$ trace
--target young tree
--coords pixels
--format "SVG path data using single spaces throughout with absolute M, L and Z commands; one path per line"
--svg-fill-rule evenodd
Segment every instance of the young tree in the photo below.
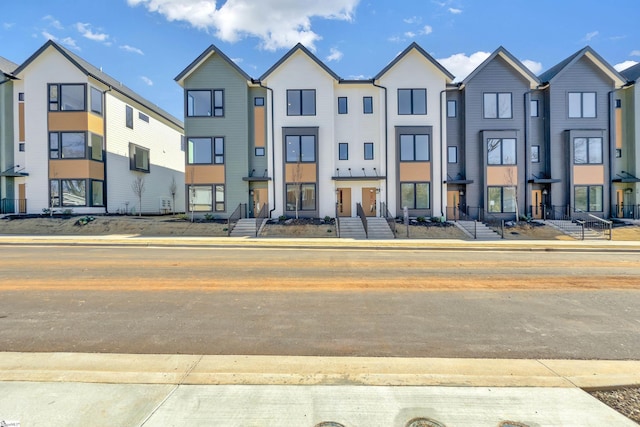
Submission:
M 133 193 L 137 196 L 139 203 L 139 216 L 141 216 L 142 206 L 142 197 L 145 191 L 145 180 L 143 176 L 138 175 L 132 183 L 131 186 Z
M 298 160 L 292 171 L 292 183 L 295 189 L 295 218 L 298 219 L 299 217 L 299 211 L 301 192 L 302 180 L 303 174 L 303 170 L 300 157 L 298 157 Z
M 175 197 L 177 190 L 177 185 L 175 179 L 175 177 L 172 177 L 172 180 L 169 186 L 169 190 L 171 195 L 172 195 L 172 214 L 175 215 Z

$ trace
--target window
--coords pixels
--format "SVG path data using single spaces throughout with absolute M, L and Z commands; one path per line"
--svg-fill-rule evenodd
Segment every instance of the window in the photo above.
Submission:
M 216 137 L 212 140 L 214 140 L 214 164 L 224 164 L 224 138 L 220 137 Z
M 262 157 L 260 156 L 265 156 L 265 148 L 263 147 L 256 147 L 255 150 L 255 156 Z
M 347 114 L 348 110 L 347 97 L 338 97 L 338 114 Z
M 400 183 L 401 191 L 401 206 L 410 209 L 429 209 L 430 205 L 430 190 L 429 183 Z
M 126 106 L 126 126 L 131 129 L 133 129 L 133 108 L 129 106 Z
M 364 96 L 366 97 L 363 97 L 363 114 L 373 114 L 373 101 L 372 97 L 368 96 Z
M 102 91 L 96 88 L 91 87 L 90 92 L 91 98 L 90 103 L 91 101 L 91 111 L 99 115 L 103 115 L 103 95 Z
M 348 160 L 348 143 L 339 143 L 339 160 Z
M 213 210 L 213 197 L 212 186 L 197 186 L 189 186 L 188 190 L 189 194 L 189 204 L 191 211 L 197 212 L 198 211 L 203 211 L 208 212 Z
M 429 135 L 416 135 L 410 134 L 408 135 L 400 135 L 400 161 L 429 161 L 429 155 L 430 151 L 429 144 Z
M 149 116 L 141 112 L 139 112 L 138 117 L 139 115 L 139 119 L 147 123 L 149 123 Z
M 484 118 L 493 119 L 497 118 L 500 119 L 508 119 L 512 118 L 512 93 L 485 93 L 483 96 Z
M 25 92 L 19 92 L 18 95 L 18 100 L 22 102 L 25 100 L 24 93 Z
M 130 143 L 129 145 L 130 163 L 130 169 L 142 172 L 148 173 L 150 172 L 150 168 L 149 149 Z
M 530 103 L 530 116 L 533 117 L 539 117 L 539 101 L 537 100 L 531 100 Z
M 316 95 L 315 90 L 287 90 L 287 115 L 294 116 L 316 115 Z
M 224 185 L 215 185 L 215 210 L 218 211 L 225 211 L 225 194 Z
M 86 158 L 86 134 L 83 132 L 51 132 L 49 136 L 49 154 L 51 159 L 82 159 Z
M 224 115 L 224 91 L 222 90 L 213 90 L 213 108 L 214 116 L 217 117 L 223 117 Z
M 49 84 L 48 88 L 49 90 L 49 111 L 86 111 L 86 103 L 85 84 Z
M 19 143 L 19 150 L 20 152 L 24 152 L 25 150 L 25 143 Z
M 621 99 L 616 99 L 615 102 L 615 108 L 622 108 L 622 106 Z
M 185 150 L 185 137 L 182 135 L 181 134 L 180 149 L 183 153 Z
M 603 149 L 602 142 L 602 138 L 596 137 L 598 138 L 574 138 L 574 164 L 602 164 L 603 157 L 602 150 Z
M 488 212 L 495 213 L 514 213 L 516 210 L 516 192 L 515 187 L 488 187 Z
M 374 144 L 371 142 L 365 142 L 364 145 L 364 160 L 373 160 L 374 158 Z
M 212 142 L 211 138 L 188 138 L 188 164 L 213 164 L 213 157 Z
M 603 212 L 603 186 L 574 186 L 574 206 L 576 211 L 595 212 Z
M 292 135 L 286 135 L 286 162 L 290 163 L 303 162 L 315 162 L 315 136 L 311 135 L 296 136 Z
M 531 162 L 534 163 L 539 163 L 540 161 L 540 146 L 536 145 L 535 145 L 531 147 Z
M 91 180 L 91 206 L 104 206 L 104 181 Z
M 447 117 L 450 118 L 455 118 L 457 115 L 457 102 L 454 100 L 451 100 L 447 101 Z
M 426 89 L 398 89 L 398 115 L 422 115 L 427 114 L 426 93 Z
M 596 92 L 571 92 L 568 95 L 569 118 L 596 118 Z
M 615 157 L 617 158 L 621 158 L 622 156 L 622 149 L 617 148 L 615 152 Z M 21 151 L 25 151 L 23 150 L 25 149 L 21 150 Z
M 212 114 L 212 95 L 210 90 L 187 90 L 187 117 L 210 117 Z
M 59 184 L 59 180 L 51 180 L 50 183 L 50 206 L 53 207 L 60 207 L 61 205 L 60 201 Z
M 103 142 L 104 140 L 102 136 L 95 134 L 90 134 L 90 144 L 91 158 L 92 160 L 101 161 L 103 160 Z
M 265 101 L 264 97 L 257 97 L 255 98 L 254 99 L 254 106 L 264 106 L 264 103 Z
M 296 196 L 297 194 L 298 210 L 303 211 L 312 211 L 316 209 L 316 184 L 286 184 L 286 190 L 287 194 L 286 209 L 288 211 L 296 211 Z
M 87 206 L 86 191 L 86 180 L 74 179 L 63 179 L 61 180 L 50 180 L 50 189 L 51 207 L 72 206 Z
M 511 138 L 506 139 L 488 139 L 487 145 L 488 159 L 488 165 L 516 165 L 516 140 Z
M 455 146 L 449 146 L 448 149 L 448 163 L 454 164 L 458 162 L 457 149 L 457 147 Z

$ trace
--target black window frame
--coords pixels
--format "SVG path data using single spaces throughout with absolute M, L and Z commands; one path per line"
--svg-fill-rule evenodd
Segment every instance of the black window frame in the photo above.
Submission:
M 598 99 L 597 92 L 593 91 L 587 91 L 575 92 L 569 91 L 571 92 L 567 92 L 567 117 L 570 119 L 593 119 L 598 117 L 597 110 L 598 103 Z M 576 95 L 580 95 L 580 111 L 579 115 L 571 115 L 571 94 Z M 593 116 L 589 115 L 585 115 L 585 94 L 593 94 Z
M 316 89 L 286 89 L 287 116 L 315 116 L 317 109 L 317 105 Z M 304 95 L 310 93 L 311 93 L 313 97 L 313 111 L 306 111 L 305 106 L 304 99 Z M 292 111 L 292 107 L 289 103 L 290 98 L 298 98 L 298 102 L 299 110 Z
M 517 138 L 487 138 L 486 142 L 487 150 L 486 160 L 488 166 L 513 166 L 517 165 L 517 154 L 518 150 L 517 145 Z M 490 154 L 492 150 L 489 149 L 489 145 L 491 140 L 498 141 L 499 150 L 500 156 L 500 161 L 501 162 L 497 163 L 490 161 Z M 513 141 L 514 149 L 514 157 L 513 162 L 509 163 L 507 158 L 505 158 L 504 143 L 505 140 Z
M 55 179 L 49 179 L 49 193 L 50 207 L 54 208 L 57 207 L 67 207 L 71 208 L 93 206 L 88 204 L 89 194 L 90 190 L 87 185 L 87 181 L 91 180 L 84 178 L 57 178 Z M 84 204 L 72 204 L 64 203 L 65 200 L 63 194 L 63 182 L 69 182 L 71 181 L 82 182 L 84 186 Z M 57 186 L 57 197 L 54 197 L 52 189 L 52 184 L 55 182 Z
M 88 138 L 88 158 L 93 161 L 104 162 L 105 155 L 104 154 L 104 137 L 98 134 L 90 132 Z M 94 137 L 98 137 L 101 141 L 99 153 L 99 156 L 94 156 Z
M 144 122 L 149 123 L 150 119 L 149 116 L 139 111 L 138 116 L 139 120 L 143 121 Z
M 186 138 L 186 148 L 187 152 L 186 159 L 188 165 L 213 165 L 214 160 L 214 156 L 213 137 L 195 137 L 194 136 Z M 200 142 L 205 141 L 209 146 L 209 159 L 206 161 L 192 161 L 190 160 L 193 149 L 192 148 L 192 142 Z
M 316 163 L 317 155 L 317 140 L 316 135 L 285 135 L 285 163 Z M 313 138 L 313 158 L 310 160 L 307 159 L 305 160 L 302 155 L 302 137 L 309 137 Z M 297 153 L 296 159 L 290 159 L 288 148 L 288 138 L 297 138 Z
M 103 116 L 104 105 L 103 98 L 104 100 L 104 95 L 102 91 L 96 87 L 90 86 L 90 110 L 91 112 L 100 116 Z M 93 108 L 97 105 L 94 105 L 94 97 L 96 94 L 99 95 L 99 109 Z
M 398 158 L 400 162 L 431 162 L 431 135 L 427 133 L 406 133 L 399 135 L 398 146 Z M 427 159 L 417 159 L 416 152 L 417 154 L 416 145 L 416 136 L 427 136 L 427 149 L 426 151 L 427 155 Z M 403 159 L 402 154 L 402 136 L 411 136 L 412 140 L 413 150 L 412 159 Z
M 254 155 L 257 157 L 261 157 L 265 156 L 266 151 L 265 148 L 266 147 L 255 147 L 254 151 Z
M 398 88 L 397 93 L 398 115 L 428 115 L 427 94 L 427 88 Z M 401 92 L 409 92 L 410 108 L 410 112 L 402 112 L 401 108 L 400 97 Z M 424 112 L 416 112 L 415 109 L 416 105 L 415 101 L 417 92 L 424 92 Z
M 458 162 L 458 147 L 456 146 L 448 146 L 447 149 L 447 163 L 452 164 L 457 164 Z M 452 155 L 452 149 L 454 154 Z
M 130 170 L 145 173 L 150 173 L 151 160 L 150 159 L 150 149 L 133 143 L 129 143 L 129 150 Z M 138 161 L 139 153 L 137 152 L 146 153 L 146 169 L 143 165 L 142 167 L 138 166 Z M 144 162 L 144 156 L 143 159 Z
M 413 210 L 426 210 L 431 209 L 432 194 L 431 193 L 431 182 L 427 181 L 401 181 L 399 184 L 399 196 L 401 208 L 405 208 L 402 202 L 403 198 L 403 193 L 402 191 L 403 185 L 413 185 L 413 202 L 412 206 L 407 206 L 408 209 Z M 418 201 L 417 192 L 417 185 L 427 185 L 427 196 L 428 198 L 426 207 L 417 207 L 417 199 Z
M 88 151 L 89 153 L 88 144 L 88 132 L 84 131 L 57 131 L 55 132 L 49 132 L 48 146 L 49 152 L 49 159 L 56 160 L 79 160 L 88 159 Z M 80 157 L 63 157 L 63 136 L 66 134 L 72 134 L 83 135 L 84 139 L 83 155 Z M 53 135 L 56 135 L 57 148 L 53 148 L 51 143 Z M 58 153 L 54 157 L 53 153 Z
M 338 114 L 342 115 L 344 114 L 348 114 L 348 97 L 339 97 L 337 98 L 338 104 Z
M 212 149 L 213 165 L 225 165 L 225 138 L 220 136 L 212 137 Z M 220 144 L 217 143 L 220 142 Z
M 258 106 L 260 107 L 265 105 L 265 98 L 263 97 L 255 97 L 254 100 L 254 106 Z
M 48 111 L 53 112 L 86 112 L 88 107 L 87 98 L 87 84 L 83 83 L 48 83 L 47 87 Z M 83 108 L 79 109 L 63 109 L 61 108 L 63 92 L 63 87 L 78 86 L 82 87 L 83 91 Z M 51 88 L 56 86 L 56 95 L 55 100 L 52 100 L 52 95 Z M 56 106 L 56 108 L 52 108 L 52 104 Z
M 89 206 L 94 207 L 104 207 L 105 205 L 104 182 L 104 180 L 89 179 L 89 185 L 88 189 L 89 195 L 88 193 Z M 94 183 L 100 183 L 101 187 L 102 197 L 101 196 L 102 201 L 98 203 L 95 203 L 94 198 L 95 193 L 94 190 Z
M 347 143 L 339 143 L 338 146 L 338 160 L 349 160 L 348 150 L 349 144 Z M 345 149 L 344 156 L 343 155 L 343 148 Z
M 126 127 L 132 129 L 134 128 L 133 121 L 133 107 L 126 105 L 125 114 L 125 123 Z
M 493 120 L 504 120 L 513 119 L 513 96 L 512 92 L 484 92 L 482 100 L 483 110 L 483 118 Z M 510 106 L 509 111 L 509 116 L 500 116 L 500 95 L 509 95 L 509 102 Z M 486 106 L 486 102 L 487 96 L 495 96 L 496 113 L 495 117 L 488 115 Z
M 364 160 L 374 160 L 375 155 L 374 148 L 374 143 L 372 142 L 364 142 L 363 152 L 364 156 Z M 368 156 L 368 151 L 370 152 L 370 156 Z
M 604 160 L 604 142 L 602 137 L 573 137 L 573 165 L 599 165 L 603 164 Z M 585 140 L 585 150 L 586 162 L 578 162 L 576 158 L 576 141 L 579 139 Z M 591 140 L 598 140 L 599 144 L 599 161 L 595 162 L 591 162 Z
M 517 185 L 506 185 L 502 186 L 496 185 L 491 186 L 487 186 L 487 212 L 492 213 L 505 214 L 509 214 L 517 212 Z M 491 189 L 500 189 L 500 210 L 492 210 L 490 202 L 490 193 Z M 505 189 L 513 189 L 514 198 L 513 199 L 513 210 L 505 210 Z
M 540 145 L 532 145 L 531 150 L 531 162 L 534 163 L 540 163 Z M 534 154 L 535 152 L 535 156 Z
M 373 97 L 371 96 L 363 96 L 363 114 L 373 114 Z
M 457 101 L 455 100 L 447 100 L 447 118 L 456 118 L 457 116 Z
M 574 208 L 576 211 L 589 212 L 604 212 L 604 186 L 600 184 L 596 184 L 592 185 L 574 185 L 573 191 L 574 203 Z M 586 209 L 579 209 L 576 205 L 576 190 L 579 188 L 586 188 Z M 600 188 L 600 209 L 591 209 L 591 188 Z
M 317 183 L 313 182 L 303 182 L 299 183 L 285 183 L 285 210 L 288 212 L 295 212 L 296 210 L 294 205 L 291 209 L 288 202 L 287 197 L 289 193 L 289 188 L 292 187 L 297 188 L 299 192 L 298 196 L 297 201 L 299 205 L 297 210 L 300 212 L 312 212 L 317 210 L 318 204 L 318 188 Z M 309 207 L 304 209 L 303 202 L 303 194 L 305 186 L 313 186 L 314 202 L 313 208 Z

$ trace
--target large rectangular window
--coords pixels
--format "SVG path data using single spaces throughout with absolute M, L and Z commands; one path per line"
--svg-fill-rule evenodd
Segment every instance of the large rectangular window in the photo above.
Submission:
M 130 169 L 142 172 L 149 173 L 150 171 L 150 162 L 149 149 L 130 143 L 129 145 L 130 165 Z
M 286 135 L 286 163 L 309 162 L 315 162 L 315 136 L 311 135 Z
M 48 91 L 49 111 L 86 111 L 86 89 L 84 84 L 48 84 Z
M 212 138 L 188 138 L 188 164 L 213 164 L 213 155 Z
M 365 96 L 364 98 L 363 96 L 363 114 L 373 114 L 373 98 L 369 96 Z
M 286 191 L 287 195 L 286 210 L 289 211 L 296 211 L 296 196 L 297 194 L 298 208 L 299 211 L 314 211 L 316 208 L 316 184 L 304 183 L 302 184 L 286 184 Z
M 216 89 L 212 90 L 187 90 L 187 117 L 220 117 L 224 116 L 224 91 L 220 89 Z
M 364 145 L 364 160 L 373 160 L 374 158 L 374 144 L 371 142 L 365 142 Z
M 104 206 L 104 182 L 96 180 L 91 180 L 91 206 Z
M 430 161 L 430 152 L 429 135 L 415 134 L 407 134 L 403 135 L 400 135 L 400 161 Z
M 99 115 L 103 115 L 103 96 L 102 91 L 92 86 L 90 91 L 91 97 L 91 111 Z
M 348 143 L 339 143 L 339 160 L 348 160 Z
M 82 159 L 86 158 L 86 133 L 82 132 L 51 132 L 49 135 L 49 157 L 52 159 Z
M 91 159 L 97 161 L 103 161 L 103 145 L 104 140 L 102 136 L 95 134 L 90 134 L 91 154 Z
M 426 89 L 398 89 L 398 115 L 423 115 L 427 114 L 427 110 Z
M 213 211 L 213 193 L 212 186 L 208 185 L 196 185 L 188 187 L 189 201 L 189 206 L 191 211 L 196 212 L 209 212 Z
M 593 212 L 603 212 L 603 186 L 574 186 L 574 206 L 576 211 Z
M 487 141 L 488 165 L 516 165 L 516 139 L 508 138 L 502 139 L 488 139 Z
M 602 138 L 597 137 L 595 138 L 574 138 L 574 164 L 602 164 L 603 156 L 603 149 Z
M 484 118 L 493 119 L 509 119 L 513 117 L 512 108 L 512 93 L 484 93 L 483 98 L 483 110 Z
M 568 95 L 568 116 L 571 118 L 596 118 L 596 92 L 570 92 Z
M 287 90 L 287 115 L 294 116 L 316 115 L 316 95 L 315 90 Z
M 430 205 L 430 188 L 429 183 L 400 183 L 401 191 L 401 207 L 406 207 L 409 209 L 429 209 Z
M 347 114 L 348 112 L 348 98 L 346 97 L 338 97 L 338 114 Z
M 488 187 L 488 212 L 493 213 L 515 213 L 516 209 L 516 187 Z

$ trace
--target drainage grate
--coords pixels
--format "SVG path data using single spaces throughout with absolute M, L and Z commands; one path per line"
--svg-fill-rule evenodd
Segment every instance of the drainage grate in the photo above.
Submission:
M 445 427 L 445 425 L 434 420 L 426 418 L 415 418 L 411 420 L 406 424 L 406 427 Z

